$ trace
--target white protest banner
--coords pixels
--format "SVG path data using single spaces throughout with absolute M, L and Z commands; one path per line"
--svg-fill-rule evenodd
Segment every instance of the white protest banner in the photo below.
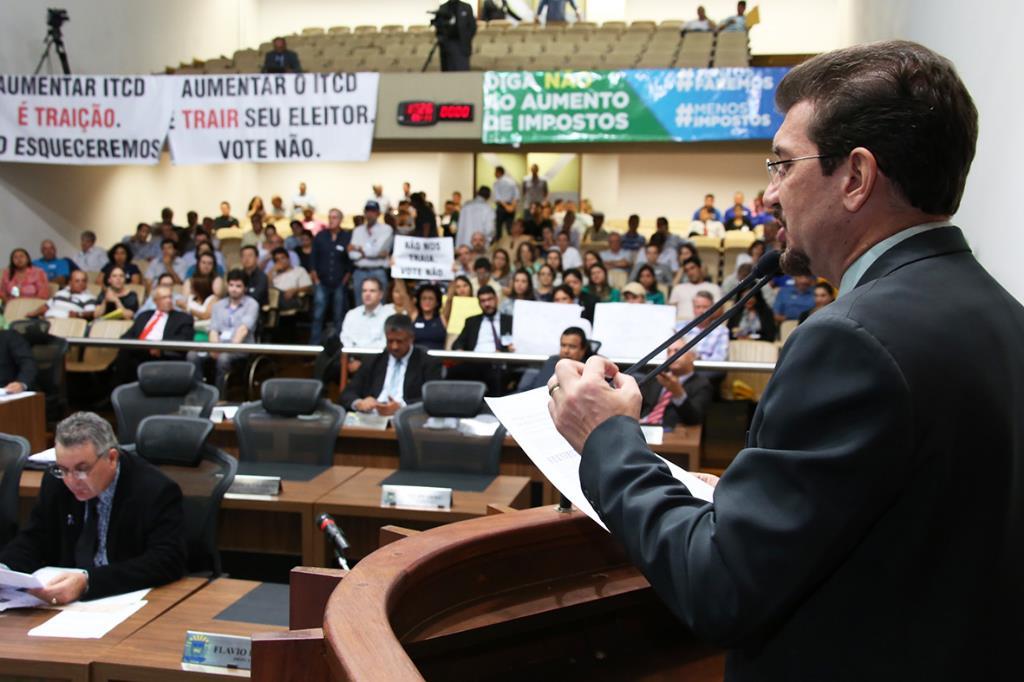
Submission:
M 226 163 L 231 162 L 368 161 L 373 136 L 379 78 L 378 73 L 306 73 L 302 74 L 238 74 L 211 76 L 168 76 L 174 90 L 174 113 L 169 139 L 172 156 L 176 164 Z
M 640 359 L 675 332 L 675 306 L 665 305 L 614 303 L 600 303 L 595 306 L 593 339 L 601 342 L 600 353 L 606 357 L 620 359 Z M 664 360 L 666 354 L 663 350 L 654 360 L 658 361 Z
M 573 304 L 565 304 L 520 300 L 516 300 L 513 311 L 513 341 L 516 353 L 552 355 L 560 352 L 560 338 L 565 329 L 572 327 L 581 327 L 589 335 L 591 326 L 589 321 L 581 318 L 583 307 Z
M 452 268 L 454 260 L 454 246 L 452 237 L 432 238 L 425 238 L 402 236 L 395 236 L 391 274 L 392 278 L 419 280 L 452 280 L 454 275 Z
M 171 95 L 164 78 L 152 76 L 50 76 L 0 75 L 0 161 L 73 165 L 158 164 L 171 115 Z

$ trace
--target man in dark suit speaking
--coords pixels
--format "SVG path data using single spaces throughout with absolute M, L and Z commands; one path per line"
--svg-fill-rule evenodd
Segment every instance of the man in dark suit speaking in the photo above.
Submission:
M 601 357 L 583 366 L 562 360 L 550 384 L 552 415 L 559 430 L 582 455 L 580 478 L 584 493 L 665 602 L 699 635 L 729 648 L 726 680 L 1020 680 L 1019 646 L 1024 636 L 1024 376 L 1024 308 L 975 261 L 959 228 L 948 222 L 959 206 L 977 139 L 977 110 L 951 63 L 918 44 L 888 41 L 820 55 L 793 69 L 779 85 L 775 101 L 786 117 L 775 137 L 765 202 L 781 220 L 785 269 L 793 275 L 811 272 L 841 284 L 838 300 L 809 318 L 787 341 L 752 421 L 747 444 L 718 482 L 712 504 L 696 499 L 651 456 L 637 423 L 641 396 L 635 382 Z M 949 320 L 966 321 L 961 330 L 951 330 Z
M 388 317 L 384 322 L 384 331 L 386 339 L 386 352 L 376 356 L 369 364 L 356 373 L 343 392 L 340 401 L 347 409 L 387 416 L 392 416 L 403 406 L 421 401 L 423 384 L 429 381 L 441 379 L 441 366 L 439 361 L 429 356 L 425 350 L 414 346 L 414 330 L 410 318 L 400 313 Z
M 57 425 L 55 436 L 56 460 L 43 482 L 28 524 L 0 552 L 0 562 L 17 571 L 32 572 L 44 566 L 66 567 L 70 570 L 54 577 L 44 588 L 31 591 L 35 596 L 54 605 L 68 603 L 84 597 L 92 599 L 169 583 L 184 575 L 186 564 L 182 494 L 179 486 L 142 458 L 120 451 L 110 425 L 98 415 L 83 412 L 71 415 Z

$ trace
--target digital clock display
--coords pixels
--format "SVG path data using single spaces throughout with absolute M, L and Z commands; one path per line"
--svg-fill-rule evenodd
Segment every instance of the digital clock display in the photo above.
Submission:
M 441 122 L 473 122 L 474 108 L 472 104 L 454 103 L 439 104 L 428 101 L 406 101 L 400 103 L 398 109 L 398 124 L 406 126 L 429 126 Z

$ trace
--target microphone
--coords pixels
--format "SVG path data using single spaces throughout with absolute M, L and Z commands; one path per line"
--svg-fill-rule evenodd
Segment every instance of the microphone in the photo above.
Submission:
M 748 276 L 717 301 L 706 311 L 696 318 L 692 320 L 628 369 L 626 373 L 639 372 L 651 359 L 715 314 L 726 302 L 740 291 L 748 287 L 751 287 L 737 302 L 736 307 L 740 307 L 773 278 L 779 272 L 781 252 L 772 251 L 762 256 Z M 643 385 L 662 372 L 678 358 L 693 348 L 711 332 L 725 321 L 726 316 L 721 316 L 655 369 L 638 380 L 638 385 Z
M 349 570 L 349 566 L 344 555 L 349 545 L 343 533 L 336 523 L 333 517 L 330 514 L 324 513 L 316 518 L 315 522 L 319 530 L 325 533 L 334 546 L 334 551 L 340 567 L 345 570 Z

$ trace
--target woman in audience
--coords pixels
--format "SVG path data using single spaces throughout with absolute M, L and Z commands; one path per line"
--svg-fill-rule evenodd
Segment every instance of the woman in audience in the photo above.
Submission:
M 519 269 L 512 275 L 511 284 L 508 294 L 504 297 L 499 305 L 499 313 L 513 315 L 516 300 L 523 300 L 532 301 L 536 300 L 533 288 L 531 273 L 525 269 Z
M 99 298 L 101 305 L 96 312 L 96 318 L 104 317 L 110 319 L 119 319 L 128 320 L 132 319 L 138 310 L 140 303 L 135 292 L 127 288 L 126 271 L 121 267 L 116 265 L 109 269 L 104 281 L 105 289 Z
M 738 285 L 745 277 L 749 275 L 752 269 L 752 265 L 750 256 L 746 254 L 738 254 L 736 262 L 736 268 L 734 272 L 724 278 L 721 288 L 723 292 L 730 291 Z
M 226 293 L 225 283 L 218 270 L 212 251 L 205 251 L 199 255 L 195 266 L 189 269 L 188 277 L 184 283 L 182 293 L 186 300 L 191 299 L 193 291 L 190 282 L 198 275 L 209 279 L 213 294 L 218 298 L 223 297 Z M 187 309 L 187 305 L 178 306 Z
M 253 196 L 248 205 L 247 216 L 250 221 L 256 213 L 263 215 L 265 214 L 263 202 L 261 196 Z M 272 221 L 266 221 L 271 223 Z
M 726 231 L 737 230 L 749 230 L 753 228 L 749 217 L 742 212 L 734 211 L 734 215 L 733 218 L 725 223 L 724 227 Z
M 444 350 L 447 334 L 445 325 L 440 313 L 441 292 L 439 287 L 431 282 L 418 287 L 415 296 L 415 306 L 412 312 L 415 345 L 430 350 Z
M 50 298 L 47 276 L 44 270 L 33 265 L 28 251 L 22 248 L 16 248 L 11 251 L 9 266 L 3 270 L 2 278 L 0 278 L 0 298 L 5 302 L 15 298 L 37 298 L 45 300 Z
M 552 302 L 562 304 L 572 304 L 576 302 L 571 287 L 565 284 L 561 284 L 553 289 L 552 298 Z
M 413 318 L 413 312 L 415 309 L 415 303 L 409 295 L 406 281 L 402 279 L 392 279 L 388 286 L 386 297 L 386 301 L 392 304 L 396 314 L 403 314 Z
M 437 219 L 434 210 L 426 200 L 426 196 L 424 192 L 415 192 L 410 197 L 410 204 L 414 210 L 414 230 L 415 236 L 422 237 L 438 237 L 438 232 Z
M 596 264 L 603 264 L 601 256 L 595 251 L 588 250 L 583 253 L 583 272 L 589 273 L 590 269 Z
M 766 250 L 766 245 L 765 241 L 761 239 L 756 239 L 748 248 L 748 253 L 750 256 L 752 263 L 756 264 L 764 254 Z
M 541 247 L 542 251 L 545 251 L 556 246 L 555 232 L 553 226 L 543 226 L 541 233 Z
M 596 297 L 586 291 L 584 285 L 584 279 L 582 274 L 579 269 L 571 268 L 564 273 L 563 278 L 563 283 L 568 285 L 573 294 L 574 302 L 584 308 L 582 317 L 592 322 L 593 321 L 594 309 L 597 302 Z
M 768 341 L 775 341 L 777 333 L 777 328 L 772 309 L 765 301 L 761 291 L 757 291 L 744 305 L 742 310 L 735 308 L 727 313 L 732 316 L 727 322 L 732 338 L 737 339 L 746 339 Z M 737 302 L 745 292 L 740 292 L 736 297 Z
M 562 253 L 557 247 L 546 250 L 545 259 L 545 263 L 555 271 L 556 276 L 560 278 L 563 272 L 563 267 Z
M 442 319 L 446 329 L 449 324 L 454 297 L 473 297 L 473 287 L 469 278 L 464 275 L 457 275 L 453 280 L 451 286 L 449 287 L 442 312 Z
M 117 243 L 108 252 L 109 261 L 103 268 L 96 282 L 105 285 L 111 271 L 116 267 L 122 270 L 128 283 L 134 284 L 138 284 L 142 283 L 142 275 L 140 269 L 132 261 L 133 255 L 128 246 L 122 243 Z
M 538 271 L 536 277 L 536 282 L 535 293 L 537 300 L 551 303 L 557 276 L 553 268 L 549 265 L 545 263 Z
M 516 266 L 520 269 L 525 269 L 532 275 L 536 274 L 542 264 L 537 258 L 536 250 L 533 244 L 528 242 L 524 242 L 519 245 L 517 251 Z
M 188 290 L 184 300 L 176 302 L 177 306 L 193 316 L 194 323 L 194 340 L 207 342 L 213 307 L 218 298 L 213 292 L 213 277 L 208 273 L 204 274 L 198 273 L 187 280 L 185 286 Z M 203 255 L 202 260 L 206 259 L 209 255 Z
M 198 272 L 199 263 L 203 256 L 206 255 L 213 259 L 213 277 L 223 277 L 224 273 L 224 269 L 217 261 L 215 252 L 211 244 L 203 242 L 196 246 L 195 253 L 195 262 L 186 271 L 186 279 Z
M 822 281 L 817 283 L 814 288 L 814 307 L 801 313 L 799 319 L 799 323 L 803 323 L 809 316 L 822 309 L 831 303 L 835 300 L 835 291 L 831 284 Z
M 495 250 L 492 259 L 492 279 L 502 286 L 502 296 L 508 296 L 510 292 L 512 273 L 510 269 L 510 258 L 508 252 L 504 249 L 500 248 Z
M 645 292 L 645 296 L 648 302 L 661 305 L 665 304 L 665 296 L 658 288 L 656 275 L 652 267 L 648 264 L 644 264 L 639 268 L 636 279 L 644 288 Z
M 589 268 L 589 283 L 583 290 L 595 298 L 597 302 L 615 302 L 619 301 L 620 292 L 609 285 L 607 271 L 603 264 L 599 262 L 595 262 Z

